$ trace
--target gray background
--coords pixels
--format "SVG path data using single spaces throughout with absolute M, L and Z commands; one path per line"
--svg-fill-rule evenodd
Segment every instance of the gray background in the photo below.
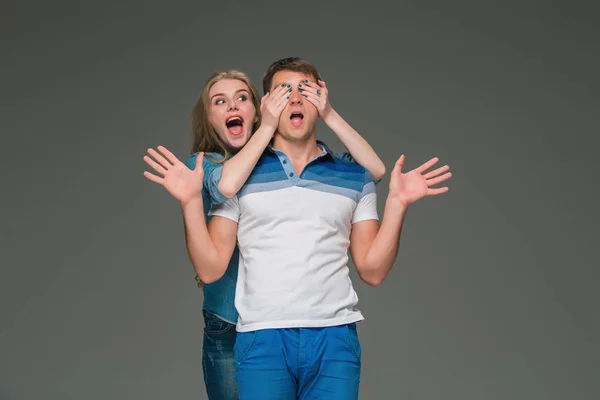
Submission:
M 311 60 L 320 68 L 329 87 L 331 103 L 371 143 L 391 171 L 396 158 L 404 152 L 408 170 L 437 155 L 454 172 L 447 195 L 422 200 L 409 209 L 398 259 L 385 284 L 371 289 L 353 276 L 366 322 L 358 327 L 363 347 L 362 399 L 598 399 L 600 395 L 599 336 L 597 155 L 599 70 L 597 9 L 583 3 L 442 1 L 306 3 L 230 1 L 168 1 L 83 2 L 3 1 L 1 7 L 1 156 L 0 399 L 205 399 L 201 367 L 202 297 L 185 251 L 180 209 L 168 193 L 142 176 L 144 150 L 162 143 L 183 159 L 189 154 L 188 117 L 205 79 L 215 69 L 235 67 L 247 72 L 259 87 L 264 69 L 274 60 L 294 54 Z M 337 151 L 343 148 L 322 123 L 317 134 Z M 378 187 L 381 212 L 389 181 L 387 177 Z

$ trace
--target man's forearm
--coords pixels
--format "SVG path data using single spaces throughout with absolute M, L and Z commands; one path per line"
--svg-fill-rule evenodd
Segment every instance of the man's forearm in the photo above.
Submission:
M 332 108 L 324 119 L 325 124 L 332 130 L 348 150 L 356 162 L 368 170 L 372 177 L 376 180 L 381 179 L 385 174 L 385 166 L 374 150 L 362 136 L 355 130 Z
M 383 218 L 379 229 L 369 249 L 364 261 L 363 278 L 375 285 L 381 284 L 389 272 L 397 256 L 402 227 L 405 215 L 407 211 L 407 206 L 400 203 L 396 200 L 387 198 Z
M 181 205 L 184 219 L 186 245 L 189 257 L 200 280 L 206 283 L 210 283 L 220 279 L 225 272 L 227 267 L 227 260 L 224 261 L 211 238 L 207 228 L 203 206 L 203 201 L 201 197 Z

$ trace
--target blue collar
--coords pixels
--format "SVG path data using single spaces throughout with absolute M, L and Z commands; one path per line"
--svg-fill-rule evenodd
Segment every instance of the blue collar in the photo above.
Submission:
M 335 158 L 335 155 L 331 149 L 323 142 L 319 140 L 317 140 L 317 145 L 323 152 L 324 153 L 317 157 L 318 158 L 326 155 L 330 157 Z M 275 153 L 282 153 L 282 152 L 278 150 L 273 148 L 271 144 L 269 144 L 267 148 L 270 152 Z

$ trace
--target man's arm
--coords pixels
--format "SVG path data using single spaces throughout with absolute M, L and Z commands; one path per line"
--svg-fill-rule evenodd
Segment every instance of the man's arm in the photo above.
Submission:
M 380 227 L 377 221 L 369 217 L 369 210 L 375 208 L 374 194 L 370 192 L 371 183 L 366 182 L 365 186 L 366 190 L 355 212 L 355 217 L 357 221 L 353 224 L 350 239 L 350 251 L 360 277 L 365 283 L 375 286 L 381 284 L 389 272 L 397 256 L 403 222 L 409 205 L 424 196 L 441 194 L 447 191 L 448 187 L 436 188 L 429 188 L 450 178 L 449 167 L 444 166 L 430 172 L 425 172 L 439 160 L 434 158 L 417 168 L 406 173 L 401 173 L 405 156 L 400 156 L 391 174 L 390 189 L 385 205 L 384 216 Z
M 210 236 L 206 224 L 206 219 L 203 196 L 205 176 L 205 170 L 209 171 L 214 168 L 214 163 L 205 161 L 203 152 L 192 155 L 184 164 L 176 156 L 163 146 L 158 146 L 160 153 L 152 149 L 147 150 L 153 159 L 146 155 L 143 160 L 163 177 L 145 171 L 144 175 L 150 180 L 161 185 L 179 201 L 183 212 L 185 231 L 186 245 L 190 259 L 201 281 L 209 283 L 218 279 L 225 273 L 236 242 L 237 226 L 236 219 L 239 214 L 237 199 L 229 200 L 221 206 L 225 211 L 221 212 L 230 216 L 229 220 L 221 221 L 225 218 L 217 218 L 210 224 L 213 231 L 213 237 Z
M 397 203 L 392 199 L 387 198 L 381 226 L 377 220 L 365 220 L 353 224 L 350 239 L 350 251 L 359 275 L 364 282 L 372 286 L 381 284 L 389 272 L 397 256 L 398 252 L 401 230 L 407 207 Z
M 202 198 L 199 197 L 182 204 L 184 220 L 186 245 L 189 257 L 201 281 L 207 283 L 211 283 L 219 279 L 224 275 L 236 245 L 237 229 L 237 222 L 229 218 L 217 216 L 212 217 L 207 228 Z M 236 205 L 227 203 L 237 203 L 237 198 L 225 202 L 221 207 L 225 209 L 231 214 L 235 214 Z

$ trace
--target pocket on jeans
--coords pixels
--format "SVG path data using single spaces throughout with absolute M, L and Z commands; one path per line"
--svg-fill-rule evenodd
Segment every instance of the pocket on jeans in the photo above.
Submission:
M 234 363 L 240 363 L 244 361 L 248 358 L 250 352 L 256 343 L 256 339 L 258 335 L 258 331 L 253 331 L 249 332 L 238 332 L 234 346 Z
M 203 309 L 203 313 L 205 325 L 204 329 L 205 333 L 210 334 L 222 334 L 227 332 L 231 330 L 231 329 L 235 329 L 235 325 L 232 324 L 223 320 L 214 314 L 207 311 Z
M 360 360 L 361 356 L 362 350 L 358 336 L 356 325 L 356 323 L 353 323 L 345 325 L 346 334 L 345 335 L 348 346 L 353 355 Z

